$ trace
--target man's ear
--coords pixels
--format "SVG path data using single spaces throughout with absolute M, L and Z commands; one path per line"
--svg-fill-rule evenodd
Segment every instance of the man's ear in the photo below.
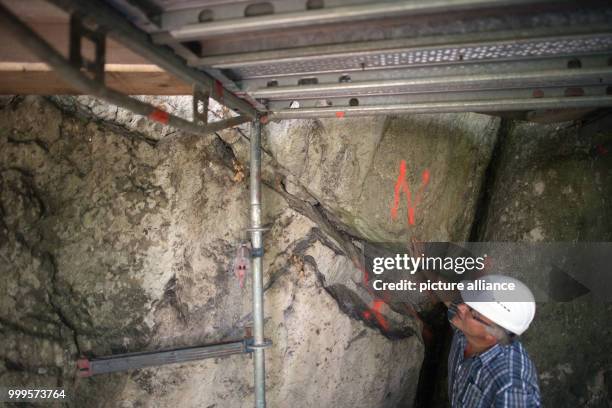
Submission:
M 485 334 L 485 340 L 487 343 L 496 344 L 498 341 L 497 337 L 487 332 Z

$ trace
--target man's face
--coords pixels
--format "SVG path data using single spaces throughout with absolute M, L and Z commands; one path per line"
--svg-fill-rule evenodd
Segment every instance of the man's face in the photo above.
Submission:
M 458 329 L 461 330 L 469 341 L 477 340 L 481 342 L 496 342 L 496 338 L 487 331 L 487 325 L 493 323 L 492 321 L 472 309 L 466 304 L 462 303 L 457 306 L 457 313 L 450 322 Z

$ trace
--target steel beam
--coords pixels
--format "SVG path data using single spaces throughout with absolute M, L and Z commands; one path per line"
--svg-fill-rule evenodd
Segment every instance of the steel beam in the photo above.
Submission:
M 612 23 L 612 13 L 605 0 L 582 0 L 577 8 L 575 2 L 567 1 L 509 7 L 488 7 L 484 9 L 466 10 L 450 14 L 442 12 L 411 16 L 410 15 L 340 24 L 312 25 L 281 30 L 268 30 L 247 35 L 241 34 L 231 34 L 208 39 L 194 40 L 192 44 L 198 46 L 198 54 L 202 57 L 235 55 L 249 53 L 287 51 L 292 49 L 331 45 L 345 45 L 349 48 L 356 43 L 377 43 L 384 39 L 416 38 L 440 36 L 459 36 L 471 33 L 496 33 L 512 30 L 517 31 L 539 29 L 544 31 L 558 29 L 565 30 L 570 33 L 577 28 L 588 29 L 597 26 L 610 27 Z M 197 22 L 201 12 L 215 17 L 204 24 L 224 20 L 228 17 L 225 13 L 225 8 L 240 10 L 257 2 L 232 3 L 225 6 L 212 1 L 190 3 L 198 8 L 179 10 L 184 14 L 181 21 L 174 22 L 172 28 L 179 28 Z M 295 0 L 265 1 L 274 6 L 274 12 L 281 13 L 288 11 L 285 3 L 294 3 Z M 324 7 L 334 7 L 330 0 L 325 0 Z M 169 43 L 176 44 L 181 40 L 168 38 Z M 307 9 L 303 2 L 302 10 Z
M 253 329 L 254 344 L 250 347 L 254 348 L 254 371 L 255 405 L 258 408 L 266 407 L 265 388 L 265 349 L 268 345 L 264 336 L 264 309 L 263 286 L 263 236 L 261 198 L 261 129 L 262 125 L 259 118 L 252 123 L 250 142 L 250 209 L 251 225 L 249 229 L 251 236 L 252 275 Z
M 169 30 L 201 22 L 236 20 L 244 18 L 248 13 L 248 8 L 255 2 L 242 0 L 215 0 L 209 1 L 174 3 L 167 4 L 165 12 L 161 16 L 163 30 Z M 273 14 L 302 13 L 307 10 L 311 12 L 316 8 L 334 9 L 340 7 L 350 7 L 367 5 L 374 2 L 371 0 L 326 0 L 318 4 L 305 0 L 268 0 L 264 3 L 270 4 Z
M 304 78 L 315 78 L 318 85 L 333 84 L 350 84 L 358 82 L 409 80 L 460 76 L 467 77 L 501 74 L 512 74 L 547 71 L 564 70 L 577 65 L 581 69 L 604 69 L 611 66 L 607 64 L 611 55 L 600 54 L 602 55 L 582 55 L 578 57 L 570 57 L 566 56 L 512 61 L 490 61 L 463 63 L 417 66 L 379 70 L 366 70 L 341 73 L 317 73 L 309 76 L 297 75 L 247 79 L 243 80 L 239 83 L 243 90 L 247 92 L 253 92 L 264 89 L 279 87 L 294 87 Z M 298 85 L 304 87 L 310 85 Z
M 77 374 L 82 377 L 89 377 L 94 375 L 138 369 L 148 367 L 187 362 L 211 358 L 215 358 L 238 354 L 249 353 L 248 342 L 245 340 L 233 342 L 204 346 L 184 348 L 165 351 L 134 353 L 129 353 L 116 355 L 94 359 L 79 359 L 77 362 Z
M 221 69 L 226 69 L 284 63 L 291 63 L 296 64 L 312 61 L 342 59 L 358 57 L 368 57 L 384 54 L 389 54 L 432 49 L 466 48 L 476 46 L 487 47 L 497 47 L 515 42 L 535 41 L 544 42 L 572 38 L 578 40 L 600 35 L 611 34 L 610 26 L 605 24 L 601 25 L 552 27 L 484 32 L 450 35 L 421 36 L 417 37 L 320 45 L 253 52 L 249 52 L 208 56 L 190 60 L 189 63 L 194 66 L 208 66 Z
M 565 56 L 576 56 L 608 53 L 612 52 L 612 32 L 586 34 L 517 39 L 506 38 L 502 40 L 465 42 L 452 41 L 429 45 L 364 52 L 348 53 L 291 58 L 287 60 L 261 61 L 249 63 L 214 66 L 215 68 L 232 69 L 234 75 L 242 79 L 271 78 L 288 75 L 315 76 L 319 73 L 347 73 L 363 71 L 383 71 L 389 69 L 476 62 L 526 60 Z
M 407 104 L 395 104 L 372 106 L 307 108 L 293 109 L 285 109 L 274 112 L 269 116 L 269 120 L 306 119 L 332 117 L 338 118 L 364 116 L 418 113 L 486 112 L 520 111 L 531 110 L 567 108 L 600 108 L 612 106 L 612 96 L 588 96 L 569 98 L 565 97 L 532 99 L 479 100 L 467 101 L 445 102 L 431 102 Z
M 589 96 L 600 96 L 605 95 L 609 88 L 604 84 L 590 86 L 570 87 L 528 88 L 442 92 L 387 94 L 376 94 L 360 96 L 335 96 L 320 98 L 285 100 L 270 100 L 266 102 L 271 111 L 276 111 L 296 106 L 296 101 L 299 108 L 303 108 L 333 106 L 337 109 L 350 106 L 373 106 L 397 104 L 409 104 L 450 102 L 489 101 L 515 99 L 523 100 L 533 98 L 568 97 Z
M 564 86 L 586 86 L 604 84 L 612 84 L 612 66 L 603 68 L 551 70 L 536 72 L 489 74 L 466 76 L 448 76 L 426 78 L 373 81 L 298 86 L 288 87 L 273 87 L 255 90 L 249 93 L 256 98 L 274 100 L 286 100 L 316 98 L 329 98 L 341 96 L 358 96 L 374 94 L 421 93 L 484 90 L 516 88 L 522 88 Z
M 245 17 L 247 9 L 253 2 L 242 0 L 218 0 L 208 1 L 196 1 L 177 3 L 169 3 L 161 15 L 162 29 L 168 30 L 202 22 L 209 19 L 216 20 L 224 20 L 239 19 Z M 283 13 L 303 11 L 307 9 L 307 0 L 266 0 L 266 3 L 271 4 L 275 13 Z M 367 2 L 372 0 L 325 0 L 325 6 L 334 7 L 334 3 L 340 3 L 345 6 L 353 3 L 358 4 Z
M 440 12 L 450 13 L 465 10 L 490 7 L 500 7 L 539 3 L 550 3 L 550 0 L 429 0 L 429 1 L 422 0 L 418 1 L 381 1 L 365 4 L 342 7 L 325 8 L 300 12 L 268 15 L 257 17 L 247 17 L 238 19 L 192 24 L 169 30 L 169 34 L 175 39 L 181 41 L 199 40 L 210 37 L 270 30 L 280 30 L 291 28 L 327 24 L 334 24 L 409 15 L 415 15 Z
M 257 111 L 249 104 L 222 87 L 219 82 L 202 72 L 187 66 L 184 60 L 179 57 L 169 49 L 155 45 L 151 40 L 149 35 L 134 26 L 122 15 L 103 2 L 96 0 L 48 0 L 70 13 L 78 12 L 91 19 L 102 28 L 108 31 L 109 35 L 136 53 L 191 85 L 196 85 L 202 88 L 211 89 L 211 97 L 220 103 L 250 118 L 257 116 Z
M 148 118 L 191 133 L 201 135 L 206 135 L 222 129 L 240 124 L 249 121 L 247 117 L 240 116 L 223 121 L 212 123 L 208 126 L 201 126 L 166 112 L 161 111 L 153 106 L 108 88 L 101 82 L 90 78 L 73 65 L 57 51 L 48 44 L 31 29 L 17 18 L 12 12 L 0 4 L 0 23 L 9 30 L 31 51 L 37 56 L 46 62 L 65 80 L 85 94 L 96 96 L 108 102 L 144 116 Z

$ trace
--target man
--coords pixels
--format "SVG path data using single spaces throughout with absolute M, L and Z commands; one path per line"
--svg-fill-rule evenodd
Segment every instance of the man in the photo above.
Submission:
M 535 314 L 535 304 L 533 295 L 527 286 L 515 279 L 499 275 L 489 275 L 482 278 L 485 282 L 498 283 L 514 283 L 515 289 L 511 295 L 490 291 L 475 291 L 461 290 L 461 300 L 443 302 L 448 306 L 448 317 L 454 332 L 448 363 L 449 397 L 453 408 L 479 408 L 483 407 L 508 408 L 529 408 L 541 406 L 537 375 L 535 367 L 521 343 L 517 338 L 528 328 Z

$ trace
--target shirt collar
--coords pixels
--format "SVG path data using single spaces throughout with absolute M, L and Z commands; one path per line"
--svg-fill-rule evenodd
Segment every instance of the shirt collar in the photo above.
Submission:
M 493 360 L 499 353 L 503 352 L 502 346 L 496 343 L 494 346 L 487 350 L 479 354 L 476 354 L 473 358 L 478 358 L 483 365 L 487 364 Z M 460 351 L 459 356 L 461 362 L 465 360 L 465 357 L 463 357 L 463 352 L 467 343 L 467 339 L 461 330 L 457 329 L 459 344 Z
M 492 361 L 495 357 L 503 351 L 501 346 L 500 344 L 496 344 L 487 350 L 477 355 L 476 357 L 479 358 L 482 364 L 485 365 Z
M 483 365 L 485 365 L 492 361 L 495 357 L 503 351 L 501 344 L 496 344 L 485 351 L 472 357 L 479 359 Z M 460 361 L 465 360 L 463 352 L 467 344 L 467 339 L 461 330 L 457 330 L 459 337 L 458 337 L 460 348 Z

